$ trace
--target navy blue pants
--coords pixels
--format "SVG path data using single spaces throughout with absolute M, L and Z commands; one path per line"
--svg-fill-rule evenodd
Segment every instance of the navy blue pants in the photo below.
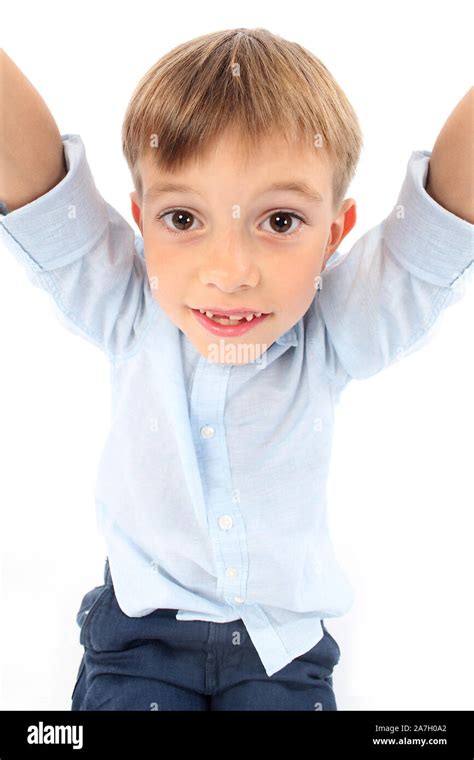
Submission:
M 340 648 L 323 623 L 324 636 L 314 647 L 269 677 L 265 671 L 242 620 L 221 623 L 195 620 L 191 621 L 176 620 L 176 609 L 160 608 L 143 617 L 130 617 L 122 612 L 116 599 L 108 562 L 106 558 L 103 584 L 85 593 L 76 619 L 80 629 L 80 641 L 84 649 L 72 697 L 72 710 L 179 710 L 250 710 L 254 711 L 273 710 L 337 710 L 332 678 L 333 669 L 340 659 Z

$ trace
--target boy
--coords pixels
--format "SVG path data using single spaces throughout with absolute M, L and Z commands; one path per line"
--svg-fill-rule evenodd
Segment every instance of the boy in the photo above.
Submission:
M 30 199 L 19 177 L 20 139 L 13 126 L 2 142 L 9 147 L 3 188 L 2 240 L 24 266 L 33 283 L 49 292 L 65 325 L 102 349 L 110 361 L 113 384 L 113 424 L 100 463 L 96 489 L 97 520 L 108 547 L 103 584 L 85 593 L 77 618 L 84 651 L 72 698 L 72 710 L 337 710 L 331 675 L 341 653 L 324 620 L 346 613 L 352 604 L 352 588 L 336 559 L 328 531 L 325 493 L 335 404 L 350 379 L 368 377 L 421 346 L 442 310 L 460 296 L 455 286 L 472 262 L 472 189 L 466 159 L 472 91 L 460 104 L 432 151 L 413 151 L 396 208 L 386 219 L 359 240 L 345 257 L 336 248 L 356 223 L 355 200 L 343 198 L 356 166 L 363 140 L 354 110 L 326 67 L 308 51 L 261 28 L 213 32 L 176 47 L 146 73 L 132 96 L 123 125 L 123 151 L 133 176 L 132 211 L 140 236 L 97 194 L 79 135 L 58 135 L 43 110 L 44 183 Z

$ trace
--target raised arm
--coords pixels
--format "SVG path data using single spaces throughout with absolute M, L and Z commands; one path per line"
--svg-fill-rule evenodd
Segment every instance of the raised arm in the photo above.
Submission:
M 436 140 L 431 156 L 426 188 L 429 195 L 439 204 L 455 215 L 473 224 L 474 220 L 474 87 L 471 87 L 452 112 L 445 123 Z
M 61 138 L 57 125 L 44 101 L 28 79 L 15 64 L 3 49 L 0 49 L 0 200 L 6 203 L 8 210 L 12 211 L 32 201 L 45 193 L 58 183 L 66 175 L 66 169 Z
M 48 294 L 63 325 L 99 347 L 112 359 L 128 355 L 136 349 L 154 313 L 155 302 L 150 289 L 143 252 L 143 241 L 121 215 L 102 198 L 95 185 L 81 138 L 74 134 L 61 135 L 49 111 L 36 91 L 9 58 L 3 53 L 3 84 L 0 104 L 2 179 L 0 199 L 6 203 L 6 212 L 0 208 L 0 240 L 22 266 L 31 282 Z
M 458 301 L 464 291 L 459 286 L 464 284 L 468 270 L 472 272 L 474 257 L 473 101 L 472 88 L 453 112 L 441 131 L 432 152 L 424 150 L 413 151 L 408 162 L 407 171 L 397 202 L 389 216 L 359 239 L 347 254 L 323 271 L 321 289 L 315 300 L 315 308 L 326 329 L 327 363 L 330 374 L 342 386 L 351 378 L 362 379 L 373 375 L 400 358 L 424 345 L 446 307 Z

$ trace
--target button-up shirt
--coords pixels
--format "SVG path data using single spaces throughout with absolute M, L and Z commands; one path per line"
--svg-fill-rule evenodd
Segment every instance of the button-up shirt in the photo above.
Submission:
M 97 523 L 105 541 L 117 600 L 126 616 L 141 617 L 160 607 L 177 609 L 176 620 L 229 621 L 242 618 L 268 677 L 317 644 L 323 634 L 321 620 L 345 614 L 354 600 L 354 589 L 338 561 L 328 528 L 326 490 L 333 432 L 334 407 L 349 380 L 370 377 L 424 344 L 444 309 L 461 296 L 460 282 L 473 262 L 473 226 L 437 204 L 424 190 L 431 152 L 420 150 L 412 152 L 397 203 L 386 219 L 362 236 L 345 255 L 336 251 L 316 285 L 314 298 L 305 315 L 255 360 L 242 365 L 209 362 L 160 308 L 147 279 L 142 237 L 101 197 L 94 183 L 80 135 L 63 134 L 67 173 L 61 182 L 36 200 L 0 217 L 1 240 L 27 272 L 30 282 L 46 291 L 62 324 L 100 348 L 110 365 L 112 388 L 112 423 L 99 463 L 95 492 Z

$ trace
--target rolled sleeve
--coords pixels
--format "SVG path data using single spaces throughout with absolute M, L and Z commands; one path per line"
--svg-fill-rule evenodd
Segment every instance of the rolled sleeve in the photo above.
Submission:
M 385 243 L 391 252 L 405 269 L 426 282 L 443 287 L 450 287 L 474 262 L 474 225 L 458 217 L 437 203 L 425 189 L 430 161 L 431 152 L 426 150 L 417 150 L 412 152 L 408 162 L 406 175 L 399 194 L 398 200 L 391 213 L 384 222 L 383 234 Z
M 473 261 L 472 238 L 473 226 L 440 206 L 429 196 L 424 187 L 428 170 L 430 152 L 414 151 L 409 159 L 405 178 L 396 203 L 389 216 L 362 236 L 348 252 L 323 272 L 321 289 L 315 302 L 326 328 L 327 361 L 328 371 L 334 382 L 346 383 L 349 377 L 360 379 L 370 377 L 404 356 L 425 345 L 434 332 L 445 309 L 460 300 L 464 292 L 459 286 Z
M 87 159 L 84 145 L 79 135 L 63 134 L 62 138 L 67 172 L 64 178 L 46 193 L 33 201 L 0 217 L 0 240 L 22 266 L 32 284 L 47 292 L 63 325 L 106 351 L 110 358 L 132 354 L 145 333 L 154 311 L 154 301 L 147 275 L 142 239 L 119 213 L 103 199 L 96 187 Z
M 94 247 L 103 235 L 108 223 L 108 216 L 105 202 L 97 190 L 86 158 L 84 145 L 79 135 L 65 133 L 62 137 L 67 172 L 64 178 L 47 193 L 0 218 L 0 228 L 4 242 L 21 263 L 36 272 L 54 269 L 68 264 L 82 257 L 84 253 Z

